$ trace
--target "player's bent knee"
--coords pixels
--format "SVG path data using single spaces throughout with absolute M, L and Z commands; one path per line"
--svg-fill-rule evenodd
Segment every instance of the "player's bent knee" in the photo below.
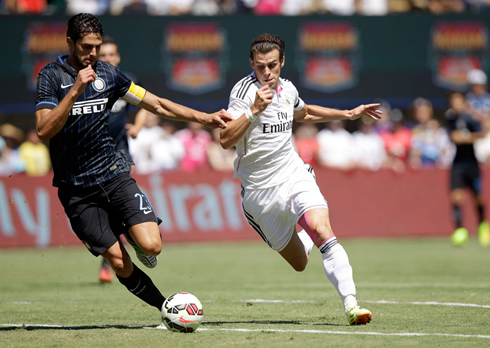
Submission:
M 329 239 L 335 235 L 332 230 L 331 228 L 326 228 L 322 229 L 319 229 L 318 234 L 318 239 L 316 243 L 317 247 L 321 245 L 324 241 Z
M 142 246 L 141 248 L 144 253 L 144 254 L 154 256 L 156 256 L 160 254 L 162 249 L 162 245 L 161 241 L 155 240 L 153 241 L 147 242 L 146 245 Z
M 301 272 L 305 270 L 306 268 L 306 264 L 300 264 L 296 265 L 292 265 L 293 269 L 298 272 Z
M 305 258 L 307 259 L 303 262 L 301 261 L 290 263 L 290 264 L 296 272 L 301 272 L 305 270 L 308 262 L 308 258 Z

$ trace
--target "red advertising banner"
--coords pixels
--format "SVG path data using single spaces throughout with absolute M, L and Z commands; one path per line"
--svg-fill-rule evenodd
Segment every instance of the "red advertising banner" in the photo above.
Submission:
M 164 242 L 196 242 L 203 241 L 261 239 L 245 220 L 241 208 L 240 183 L 232 178 L 232 174 L 209 172 L 197 175 L 178 172 L 163 175 L 135 176 L 139 186 L 147 195 L 157 215 L 163 220 L 160 229 Z M 42 247 L 59 245 L 82 244 L 71 230 L 70 224 L 57 197 L 57 189 L 51 186 L 52 177 L 34 178 L 23 175 L 0 178 L 0 248 L 9 247 Z
M 345 172 L 326 169 L 316 169 L 317 181 L 329 205 L 332 228 L 339 238 L 358 237 L 396 237 L 450 235 L 453 229 L 449 199 L 449 172 L 441 169 L 410 171 L 400 174 L 385 170 L 375 172 L 357 171 Z M 262 240 L 247 223 L 242 213 L 239 181 L 232 179 L 232 173 L 209 172 L 193 174 L 179 172 L 145 176 L 135 176 L 139 186 L 147 195 L 158 216 L 163 220 L 160 229 L 164 242 L 182 242 Z M 19 175 L 0 179 L 0 248 L 15 247 L 42 247 L 64 245 L 82 245 L 72 231 L 57 196 L 57 189 L 51 186 L 51 177 L 35 178 Z M 469 199 L 463 210 L 463 222 L 472 232 L 476 231 L 476 215 Z M 488 189 L 483 194 L 488 197 Z M 485 167 L 484 175 L 489 172 Z

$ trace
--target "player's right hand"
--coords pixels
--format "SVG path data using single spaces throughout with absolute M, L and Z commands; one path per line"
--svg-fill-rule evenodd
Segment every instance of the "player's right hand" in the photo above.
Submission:
M 211 128 L 226 128 L 228 123 L 233 120 L 233 117 L 229 114 L 227 110 L 221 109 L 221 110 L 212 114 L 207 114 L 207 116 L 203 123 L 205 125 Z
M 355 120 L 363 116 L 368 116 L 374 120 L 378 120 L 381 119 L 382 111 L 377 109 L 380 105 L 379 103 L 375 103 L 371 104 L 361 105 L 351 110 L 350 111 L 350 115 L 349 119 L 351 120 Z
M 269 86 L 266 85 L 259 89 L 256 93 L 255 100 L 253 104 L 250 109 L 254 115 L 257 115 L 263 112 L 272 101 L 273 95 L 273 94 Z
M 80 70 L 79 70 L 78 74 L 77 79 L 73 88 L 74 89 L 80 94 L 83 93 L 84 89 L 85 89 L 87 84 L 90 83 L 94 82 L 97 76 L 96 72 L 95 72 L 90 64 L 85 68 Z

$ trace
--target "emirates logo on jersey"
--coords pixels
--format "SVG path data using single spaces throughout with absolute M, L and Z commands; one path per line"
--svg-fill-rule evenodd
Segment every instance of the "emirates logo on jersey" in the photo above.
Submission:
M 277 112 L 277 118 L 279 122 L 274 124 L 267 123 L 263 123 L 262 125 L 262 129 L 264 134 L 269 133 L 289 132 L 292 130 L 293 124 L 293 120 L 288 120 L 288 113 L 286 112 Z
M 293 126 L 293 121 L 291 120 L 292 121 L 283 122 L 276 124 L 268 124 L 266 123 L 262 124 L 262 129 L 264 134 L 271 133 L 275 133 L 291 131 Z

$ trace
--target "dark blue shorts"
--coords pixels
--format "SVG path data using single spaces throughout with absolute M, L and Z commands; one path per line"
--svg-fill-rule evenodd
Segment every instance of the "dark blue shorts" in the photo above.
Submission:
M 59 187 L 58 196 L 70 221 L 73 231 L 93 255 L 97 256 L 106 251 L 119 240 L 119 236 L 127 231 L 129 227 L 145 222 L 157 222 L 157 218 L 149 201 L 128 172 L 96 186 L 88 188 L 70 187 Z
M 479 194 L 481 191 L 482 182 L 480 169 L 477 163 L 454 163 L 451 169 L 451 190 L 458 189 L 469 187 L 475 194 Z

